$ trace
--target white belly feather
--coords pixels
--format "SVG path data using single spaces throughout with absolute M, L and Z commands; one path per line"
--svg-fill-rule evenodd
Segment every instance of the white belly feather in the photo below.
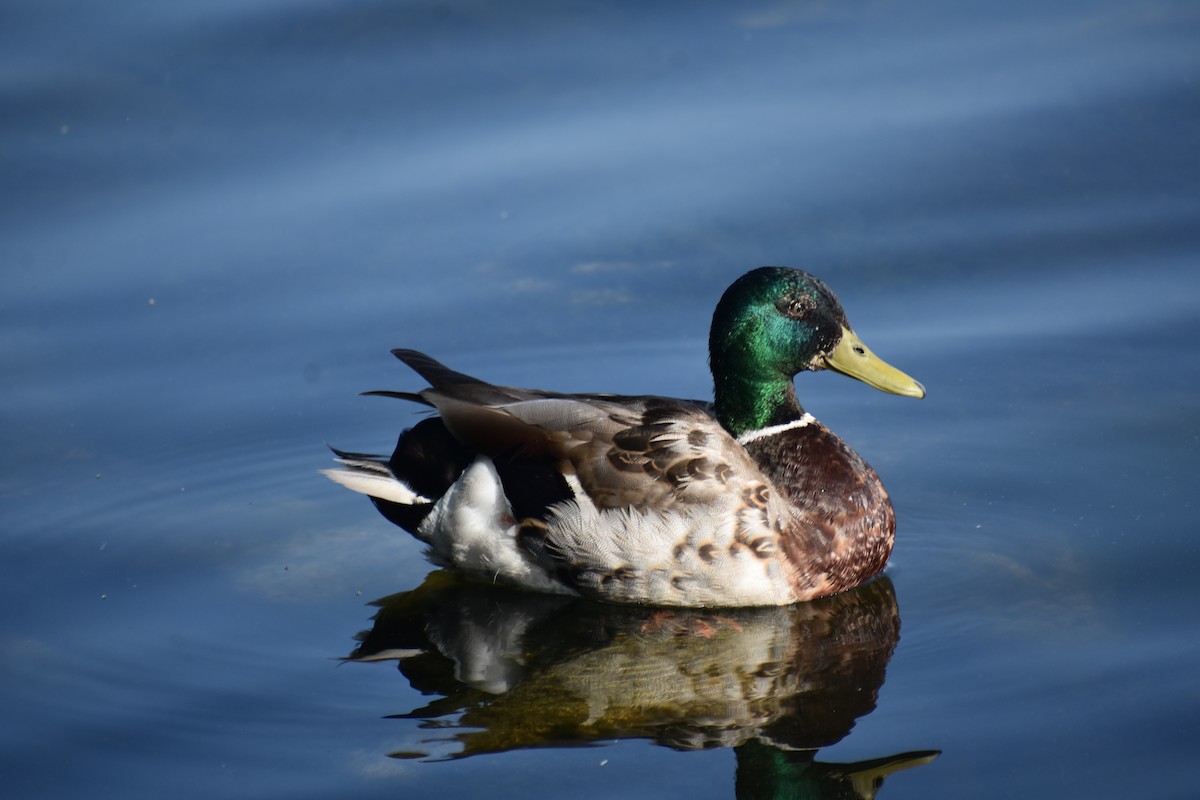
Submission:
M 441 565 L 455 568 L 486 579 L 513 584 L 540 591 L 575 594 L 531 561 L 516 543 L 518 527 L 503 492 L 501 481 L 491 460 L 480 455 L 437 503 L 418 528 L 419 535 L 428 541 L 430 558 Z
M 791 592 L 777 558 L 758 558 L 745 547 L 735 547 L 737 515 L 716 513 L 708 506 L 675 508 L 669 512 L 633 508 L 599 509 L 572 474 L 564 476 L 575 498 L 553 505 L 545 521 L 548 545 L 561 556 L 561 562 L 539 561 L 518 544 L 519 525 L 506 498 L 497 470 L 489 458 L 479 455 L 438 502 L 417 528 L 417 535 L 429 544 L 429 559 L 442 566 L 457 569 L 480 578 L 545 592 L 588 595 L 613 601 L 680 606 L 774 605 L 789 601 Z M 396 502 L 425 501 L 394 477 L 377 474 L 355 476 L 342 471 L 329 471 L 330 477 L 355 491 Z M 562 567 L 579 589 L 566 586 L 553 574 Z

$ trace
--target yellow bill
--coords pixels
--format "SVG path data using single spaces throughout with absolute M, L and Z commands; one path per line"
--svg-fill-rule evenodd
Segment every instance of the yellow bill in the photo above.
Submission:
M 854 332 L 843 326 L 841 340 L 833 350 L 825 356 L 825 363 L 830 368 L 861 381 L 879 390 L 895 394 L 917 398 L 923 398 L 926 392 L 922 384 L 906 374 L 888 364 L 871 352 Z

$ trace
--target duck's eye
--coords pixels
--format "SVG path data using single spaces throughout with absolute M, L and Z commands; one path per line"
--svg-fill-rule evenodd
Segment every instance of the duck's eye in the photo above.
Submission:
M 781 313 L 789 318 L 798 320 L 807 317 L 815 308 L 814 300 L 806 295 L 799 295 L 797 296 L 788 296 L 780 298 L 777 304 L 777 308 Z

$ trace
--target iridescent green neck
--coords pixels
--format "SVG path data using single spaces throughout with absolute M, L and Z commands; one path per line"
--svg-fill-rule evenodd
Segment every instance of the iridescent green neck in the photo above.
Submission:
M 715 415 L 724 428 L 736 437 L 746 432 L 798 419 L 804 413 L 794 393 L 793 377 L 800 367 L 787 357 L 792 349 L 772 327 L 776 325 L 776 318 L 770 305 L 763 313 L 763 304 L 735 304 L 733 314 L 729 314 L 729 305 L 723 302 L 718 308 L 710 335 L 710 365 L 714 380 Z
M 804 412 L 797 399 L 792 381 L 790 376 L 755 376 L 734 372 L 721 375 L 714 375 L 715 388 L 714 393 L 716 417 L 725 429 L 736 437 L 746 432 L 792 421 L 801 417 Z

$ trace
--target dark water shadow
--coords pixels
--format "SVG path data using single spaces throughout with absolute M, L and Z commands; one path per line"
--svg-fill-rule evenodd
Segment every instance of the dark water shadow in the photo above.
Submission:
M 802 790 L 810 797 L 872 796 L 889 773 L 930 762 L 939 751 L 920 750 L 849 764 L 816 762 L 816 751 L 844 739 L 858 719 L 872 711 L 899 636 L 900 620 L 894 588 L 886 577 L 839 596 L 785 608 L 711 610 L 647 609 L 607 606 L 572 598 L 525 593 L 468 581 L 447 572 L 435 572 L 417 589 L 380 599 L 372 630 L 362 632 L 349 661 L 394 661 L 414 689 L 435 698 L 423 707 L 390 716 L 417 720 L 431 734 L 410 751 L 391 753 L 392 757 L 444 760 L 519 749 L 586 746 L 638 737 L 678 750 L 735 747 L 738 797 L 773 796 Z

